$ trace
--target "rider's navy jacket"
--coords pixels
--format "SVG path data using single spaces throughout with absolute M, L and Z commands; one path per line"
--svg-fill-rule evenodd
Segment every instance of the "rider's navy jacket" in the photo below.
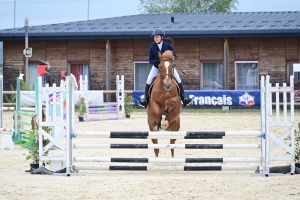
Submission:
M 149 54 L 149 63 L 154 65 L 157 69 L 158 68 L 158 64 L 157 60 L 159 60 L 158 54 L 159 50 L 161 54 L 163 54 L 166 50 L 170 50 L 173 51 L 175 59 L 177 58 L 177 56 L 172 46 L 169 41 L 163 40 L 163 42 L 161 50 L 160 51 L 158 45 L 153 41 L 151 44 Z

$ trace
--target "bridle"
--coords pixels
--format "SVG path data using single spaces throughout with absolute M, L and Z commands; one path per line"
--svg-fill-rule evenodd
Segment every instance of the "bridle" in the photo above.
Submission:
M 162 62 L 166 62 L 166 61 L 172 64 L 172 74 L 167 73 L 163 76 L 162 77 L 161 71 L 161 67 L 159 67 L 158 74 L 159 72 L 162 80 L 167 76 L 170 76 L 172 80 L 173 79 L 174 79 L 173 73 L 174 75 L 174 69 L 175 65 L 174 65 L 173 61 L 166 60 L 162 60 Z

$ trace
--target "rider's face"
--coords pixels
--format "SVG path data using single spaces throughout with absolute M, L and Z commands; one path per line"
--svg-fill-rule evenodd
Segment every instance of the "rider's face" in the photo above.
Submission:
M 162 36 L 160 35 L 154 35 L 154 39 L 155 43 L 159 44 L 159 42 L 160 44 L 162 40 Z

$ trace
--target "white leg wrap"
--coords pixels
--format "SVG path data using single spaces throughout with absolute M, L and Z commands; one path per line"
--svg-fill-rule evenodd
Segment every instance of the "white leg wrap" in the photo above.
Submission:
M 162 129 L 165 130 L 169 127 L 169 124 L 167 120 L 166 119 L 166 115 L 162 115 L 161 126 Z

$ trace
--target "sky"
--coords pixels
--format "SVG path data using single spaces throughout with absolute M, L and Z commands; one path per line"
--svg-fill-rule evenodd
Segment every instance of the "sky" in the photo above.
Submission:
M 27 15 L 29 19 L 29 26 L 42 25 L 77 21 L 83 21 L 89 19 L 98 19 L 134 15 L 141 14 L 139 7 L 139 0 L 0 0 L 0 29 L 18 28 L 24 26 L 24 20 Z M 300 11 L 300 0 L 239 0 L 239 4 L 237 4 L 235 12 L 252 12 L 275 11 Z

